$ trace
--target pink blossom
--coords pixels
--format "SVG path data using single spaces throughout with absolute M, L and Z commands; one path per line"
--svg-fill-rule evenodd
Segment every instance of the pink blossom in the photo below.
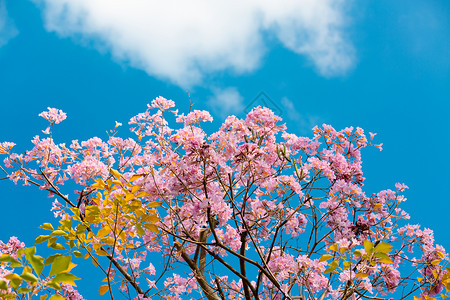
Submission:
M 40 117 L 42 117 L 52 123 L 58 124 L 67 118 L 66 113 L 65 113 L 61 110 L 54 108 L 47 107 L 48 111 L 45 111 L 39 114 Z
M 170 100 L 168 100 L 160 96 L 161 97 L 158 97 L 151 102 L 151 105 L 148 105 L 149 108 L 158 108 L 162 110 L 166 110 L 170 108 L 175 107 L 175 105 L 174 101 Z

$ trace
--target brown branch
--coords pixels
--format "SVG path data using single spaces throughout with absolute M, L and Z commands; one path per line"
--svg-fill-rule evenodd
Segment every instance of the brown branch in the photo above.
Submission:
M 220 284 L 218 277 L 215 278 L 216 285 L 218 289 L 219 294 L 222 300 L 226 300 L 225 297 L 225 296 L 221 287 Z
M 241 244 L 240 253 L 243 258 L 245 256 L 245 252 L 246 242 L 247 231 L 243 231 L 240 235 Z M 246 282 L 243 281 L 243 287 L 244 291 L 245 299 L 249 300 L 251 299 L 250 296 L 249 288 Z M 246 273 L 245 264 L 245 259 L 244 261 L 241 257 L 240 259 L 240 266 L 241 274 L 245 277 L 247 277 Z
M 182 257 L 186 262 L 193 272 L 194 276 L 199 284 L 206 297 L 210 300 L 221 300 L 216 294 L 215 290 L 208 284 L 204 276 L 201 272 L 197 266 L 185 252 L 181 244 L 177 242 L 175 242 L 175 246 L 177 250 L 178 251 L 179 251 Z

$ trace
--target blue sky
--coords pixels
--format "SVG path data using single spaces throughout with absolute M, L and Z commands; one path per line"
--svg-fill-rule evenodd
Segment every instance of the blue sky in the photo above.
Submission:
M 397 182 L 403 182 L 409 186 L 405 208 L 411 215 L 410 223 L 419 223 L 434 230 L 437 242 L 450 250 L 450 235 L 448 225 L 450 174 L 449 150 L 450 78 L 450 3 L 446 1 L 289 1 L 273 4 L 269 1 L 249 1 L 243 4 L 238 1 L 198 1 L 180 8 L 175 1 L 128 1 L 127 7 L 121 7 L 120 1 L 82 0 L 0 0 L 0 141 L 15 141 L 18 150 L 29 148 L 31 138 L 45 128 L 46 122 L 37 115 L 49 106 L 61 108 L 69 118 L 57 127 L 55 134 L 61 142 L 98 136 L 104 139 L 116 120 L 126 124 L 130 117 L 146 109 L 146 104 L 159 95 L 175 101 L 180 110 L 188 109 L 188 92 L 197 109 L 210 110 L 215 118 L 213 128 L 217 129 L 227 114 L 241 115 L 260 92 L 264 91 L 281 111 L 289 132 L 310 135 L 310 129 L 317 124 L 328 123 L 339 129 L 349 126 L 358 126 L 377 134 L 376 141 L 384 143 L 382 153 L 374 148 L 363 152 L 364 170 L 366 177 L 366 194 L 392 187 Z M 0 201 L 3 213 L 0 219 L 0 240 L 6 241 L 11 234 L 31 245 L 39 231 L 33 229 L 52 218 L 50 201 L 43 192 L 1 181 Z M 81 291 L 90 298 L 95 298 L 96 291 L 80 284 Z

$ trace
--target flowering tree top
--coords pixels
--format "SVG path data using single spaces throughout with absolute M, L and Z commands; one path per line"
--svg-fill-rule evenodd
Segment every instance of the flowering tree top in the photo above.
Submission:
M 148 299 L 345 299 L 408 299 L 412 297 L 430 299 L 450 288 L 448 271 L 445 267 L 448 257 L 443 247 L 435 244 L 432 230 L 404 223 L 410 216 L 399 207 L 406 198 L 401 194 L 408 186 L 397 183 L 394 188 L 369 195 L 364 191 L 361 150 L 368 145 L 381 149 L 381 145 L 372 144 L 374 133 L 367 138 L 363 129 L 349 127 L 339 131 L 328 125 L 313 128 L 313 137 L 301 137 L 287 132 L 282 120 L 268 108 L 256 107 L 243 120 L 233 116 L 228 117 L 217 132 L 208 135 L 201 127 L 202 122 L 212 122 L 212 116 L 206 111 L 195 110 L 180 115 L 173 101 L 158 97 L 148 106 L 148 110 L 131 118 L 129 124 L 136 139 L 118 137 L 118 122 L 106 141 L 96 137 L 80 142 L 76 139 L 68 146 L 56 143 L 52 135 L 53 126 L 66 118 L 66 114 L 54 108 L 39 114 L 50 122 L 45 139 L 37 136 L 32 140 L 34 147 L 23 154 L 12 153 L 14 143 L 0 143 L 0 153 L 6 154 L 4 170 L 10 180 L 38 186 L 56 196 L 52 209 L 60 225 L 55 229 L 49 222 L 42 226 L 50 234 L 38 236 L 36 243 L 46 242 L 49 247 L 67 254 L 56 257 L 92 257 L 94 265 L 103 271 L 107 284 L 99 288 L 99 294 L 108 293 L 112 299 L 119 292 L 127 298 Z M 63 278 L 69 267 L 53 273 L 56 262 L 50 260 L 51 270 L 47 277 L 43 275 L 34 248 L 10 249 L 14 240 L 0 249 L 4 258 L 0 277 L 0 289 L 7 295 L 16 296 L 42 294 L 77 299 L 81 297 L 72 287 L 74 278 Z M 73 181 L 80 186 L 75 200 L 62 192 L 66 181 Z M 13 268 L 22 268 L 34 276 L 33 281 L 15 274 Z M 168 120 L 173 117 L 180 125 L 175 129 L 170 127 Z

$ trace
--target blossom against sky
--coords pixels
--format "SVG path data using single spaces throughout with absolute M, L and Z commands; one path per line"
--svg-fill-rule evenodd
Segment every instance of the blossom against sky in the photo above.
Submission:
M 327 123 L 338 129 L 350 126 L 358 126 L 377 134 L 376 141 L 384 144 L 382 153 L 375 149 L 365 151 L 363 169 L 367 178 L 366 189 L 373 192 L 394 187 L 395 182 L 402 182 L 410 187 L 404 209 L 411 215 L 411 223 L 418 223 L 435 230 L 436 240 L 448 247 L 450 238 L 446 222 L 450 204 L 448 192 L 450 163 L 446 158 L 450 143 L 447 137 L 449 131 L 450 97 L 450 3 L 443 1 L 337 1 L 277 1 L 276 6 L 270 1 L 222 2 L 194 1 L 189 6 L 173 1 L 127 1 L 127 8 L 121 5 L 122 1 L 78 0 L 0 0 L 0 100 L 1 106 L 0 141 L 15 142 L 17 149 L 29 148 L 31 139 L 46 129 L 47 123 L 37 115 L 48 107 L 60 108 L 67 113 L 67 119 L 56 127 L 55 136 L 59 142 L 70 143 L 71 139 L 106 138 L 105 132 L 114 127 L 116 121 L 124 124 L 120 129 L 126 136 L 128 119 L 146 109 L 146 104 L 160 95 L 175 101 L 180 109 L 188 109 L 191 101 L 196 109 L 209 109 L 214 119 L 210 127 L 217 130 L 226 115 L 233 114 L 242 116 L 249 105 L 262 102 L 255 98 L 263 92 L 280 112 L 290 132 L 300 135 L 311 135 L 311 128 L 317 124 Z M 3 216 L 0 222 L 0 240 L 6 241 L 12 234 L 31 245 L 37 233 L 29 230 L 52 218 L 50 211 L 51 202 L 44 193 L 1 181 L 2 192 L 0 199 L 3 211 L 16 212 L 18 207 L 27 207 L 21 222 L 17 226 L 17 212 Z M 68 186 L 65 193 L 73 193 Z

